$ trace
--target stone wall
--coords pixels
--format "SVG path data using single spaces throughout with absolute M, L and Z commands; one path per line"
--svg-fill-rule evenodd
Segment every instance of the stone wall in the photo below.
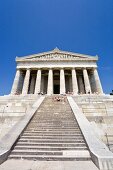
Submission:
M 90 122 L 92 126 L 97 137 L 101 139 L 104 143 L 109 145 L 110 148 L 113 152 L 113 97 L 109 95 L 78 95 L 80 96 L 75 96 L 73 97 L 75 101 L 81 109 L 82 111 Z
M 35 101 L 38 97 L 37 95 L 29 95 L 23 96 L 17 95 L 11 96 L 13 95 L 8 95 L 6 96 L 0 96 L 0 138 L 1 138 L 16 124 L 26 113 L 31 107 Z

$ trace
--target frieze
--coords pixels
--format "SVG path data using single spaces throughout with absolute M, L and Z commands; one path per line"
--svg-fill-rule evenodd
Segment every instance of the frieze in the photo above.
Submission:
M 76 67 L 81 68 L 86 67 L 90 67 L 94 68 L 92 67 L 97 67 L 96 62 L 90 61 L 85 61 L 81 63 L 80 61 L 74 62 L 73 61 L 67 62 L 59 61 L 61 62 L 56 62 L 52 61 L 48 62 L 44 61 L 36 62 L 29 62 L 25 61 L 27 62 L 18 62 L 17 64 L 17 68 L 55 68 L 60 67 L 58 68 L 63 67 L 70 68 L 74 67 L 78 68 Z

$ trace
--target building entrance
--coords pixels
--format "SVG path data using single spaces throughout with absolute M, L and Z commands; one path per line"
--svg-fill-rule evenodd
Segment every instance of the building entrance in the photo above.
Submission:
M 60 85 L 54 85 L 54 94 L 59 94 L 60 92 Z
M 60 94 L 60 75 L 59 70 L 55 70 L 54 72 L 53 81 L 53 93 L 56 94 Z

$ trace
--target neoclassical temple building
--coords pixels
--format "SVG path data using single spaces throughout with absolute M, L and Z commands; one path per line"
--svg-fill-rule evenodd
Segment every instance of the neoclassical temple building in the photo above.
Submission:
M 16 57 L 17 67 L 17 69 L 14 81 L 11 92 L 11 94 L 24 94 L 22 95 L 30 94 L 37 94 L 42 92 L 42 93 L 50 95 L 53 94 L 61 94 L 70 93 L 70 92 L 75 95 L 78 94 L 86 94 L 90 93 L 91 94 L 93 93 L 102 94 L 103 92 L 100 80 L 97 69 L 97 66 L 98 56 L 92 56 L 81 54 L 64 51 L 62 51 L 57 48 L 53 50 L 48 52 L 45 52 L 28 56 L 20 57 Z
M 0 164 L 4 162 L 1 166 L 5 169 L 10 166 L 10 159 L 14 162 L 13 166 L 15 170 L 15 161 L 20 165 L 20 169 L 23 169 L 24 160 L 33 161 L 38 161 L 39 169 L 45 167 L 44 163 L 51 161 L 53 162 L 58 161 L 58 168 L 63 167 L 61 163 L 65 161 L 72 162 L 73 168 L 70 169 L 78 169 L 107 170 L 113 170 L 113 96 L 105 94 L 104 95 L 97 69 L 98 56 L 92 56 L 70 52 L 62 51 L 56 48 L 54 50 L 33 55 L 16 58 L 17 66 L 16 73 L 10 95 L 0 96 Z M 43 166 L 40 166 L 40 161 L 44 161 Z M 41 93 L 47 95 L 37 95 Z M 62 95 L 54 95 L 52 94 L 64 94 Z M 19 160 L 23 160 L 21 165 Z M 65 164 L 66 168 L 70 164 Z M 80 164 L 83 168 L 78 168 Z M 71 94 L 69 95 L 63 95 L 65 94 Z

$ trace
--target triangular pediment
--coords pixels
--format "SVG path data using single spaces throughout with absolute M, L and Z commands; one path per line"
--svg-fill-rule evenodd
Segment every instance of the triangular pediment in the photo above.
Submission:
M 45 52 L 32 55 L 22 57 L 18 57 L 17 56 L 16 61 L 32 61 L 47 60 L 96 60 L 98 59 L 97 55 L 96 57 L 82 54 L 70 52 L 64 51 L 59 50 L 57 47 L 53 50 L 48 52 Z

